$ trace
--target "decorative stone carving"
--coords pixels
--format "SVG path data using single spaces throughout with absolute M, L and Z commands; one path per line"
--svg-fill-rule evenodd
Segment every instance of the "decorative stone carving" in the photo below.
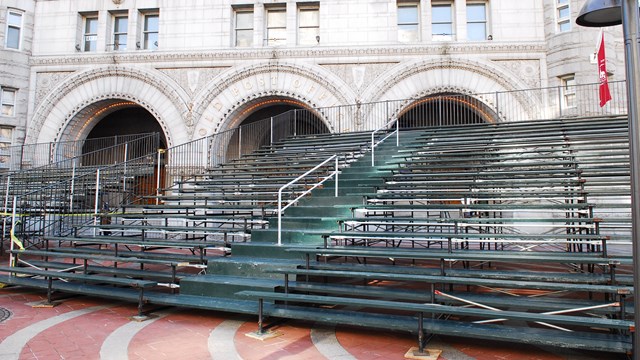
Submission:
M 73 74 L 62 79 L 59 83 L 48 82 L 51 89 L 41 100 L 41 104 L 37 106 L 28 129 L 26 142 L 36 142 L 35 138 L 39 133 L 48 117 L 54 108 L 64 101 L 66 97 L 76 89 L 87 83 L 111 77 L 118 77 L 138 80 L 143 83 L 148 85 L 170 100 L 174 108 L 183 116 L 190 111 L 183 98 L 179 92 L 160 75 L 134 68 L 127 68 L 116 66 L 109 66 Z M 112 94 L 99 95 L 108 98 L 125 99 L 133 101 L 146 108 L 155 116 L 160 116 L 154 113 L 144 101 L 130 94 L 110 93 Z M 156 118 L 163 128 L 169 144 L 173 142 L 167 126 L 162 119 Z M 76 107 L 68 115 L 63 124 L 67 123 L 81 108 Z M 84 100 L 88 104 L 101 100 L 96 95 Z M 116 84 L 107 82 L 103 84 Z M 177 119 L 170 119 L 171 122 Z
M 493 60 L 498 64 L 507 68 L 515 74 L 519 75 L 524 82 L 531 88 L 541 88 L 540 77 L 540 60 L 522 60 L 518 59 L 516 60 Z
M 210 68 L 159 68 L 160 71 L 167 75 L 182 87 L 188 94 L 192 96 L 201 90 L 206 84 L 212 80 L 227 67 L 212 67 Z
M 391 67 L 398 63 L 393 62 L 386 62 L 382 63 L 349 64 L 331 64 L 321 65 L 325 68 L 338 76 L 349 85 L 352 89 L 358 93 L 365 88 L 379 76 Z
M 47 94 L 56 86 L 62 82 L 66 78 L 71 74 L 75 72 L 72 71 L 61 71 L 57 72 L 40 72 L 36 74 L 35 105 L 39 105 Z
M 140 53 L 132 53 L 96 55 L 89 57 L 82 54 L 69 56 L 44 56 L 31 59 L 31 66 L 62 65 L 93 64 L 130 63 L 165 62 L 169 63 L 178 62 L 225 60 L 223 61 L 254 59 L 274 60 L 274 54 L 276 59 L 291 58 L 326 58 L 364 56 L 427 56 L 432 55 L 441 56 L 443 49 L 441 45 L 425 45 L 423 46 L 409 47 L 399 46 L 363 48 L 354 49 L 349 47 L 341 48 L 311 49 L 256 49 L 249 52 L 234 50 L 212 51 L 206 52 L 200 51 L 164 53 L 160 52 Z M 485 54 L 530 54 L 537 53 L 544 54 L 547 49 L 545 41 L 535 43 L 513 44 L 490 43 L 482 44 L 450 44 L 446 49 L 448 54 L 452 55 Z

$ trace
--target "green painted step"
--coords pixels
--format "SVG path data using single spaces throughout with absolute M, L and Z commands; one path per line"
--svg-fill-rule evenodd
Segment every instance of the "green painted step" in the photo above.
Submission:
M 289 208 L 285 211 L 285 215 L 294 216 L 307 216 L 326 217 L 347 216 L 351 216 L 350 204 L 342 204 L 344 205 L 332 206 L 320 206 L 306 205 L 294 206 Z
M 250 242 L 248 243 L 233 243 L 231 246 L 231 257 L 220 258 L 218 257 L 207 259 L 209 260 L 208 264 L 210 267 L 213 263 L 229 261 L 235 261 L 243 258 L 248 259 L 252 258 L 265 259 L 279 259 L 285 261 L 301 261 L 305 258 L 303 254 L 292 252 L 286 250 L 296 247 L 308 247 L 309 244 L 296 245 L 294 244 L 285 244 L 280 246 L 275 243 L 268 243 Z
M 302 229 L 307 230 L 312 229 L 319 230 L 323 229 L 332 230 L 338 230 L 338 220 L 344 218 L 340 217 L 328 217 L 324 218 L 312 217 L 303 217 L 283 216 L 282 221 L 282 229 Z M 277 229 L 278 223 L 278 218 L 269 218 L 269 229 Z
M 323 242 L 321 235 L 328 231 L 324 229 L 285 229 L 283 228 L 281 232 L 281 242 L 285 244 L 312 244 L 317 243 L 319 244 Z M 252 231 L 251 240 L 252 243 L 267 243 L 276 244 L 278 240 L 278 232 L 277 227 L 272 229 L 260 229 Z
M 249 256 L 233 255 L 225 257 L 220 257 L 210 260 L 207 267 L 207 274 L 219 276 L 232 276 L 252 278 L 278 278 L 278 274 L 268 271 L 280 268 L 292 269 L 304 263 L 302 257 L 285 259 L 266 256 L 262 256 L 259 254 L 254 254 L 254 256 Z M 261 250 L 258 246 L 253 250 Z M 265 253 L 269 250 L 260 252 Z M 273 247 L 278 246 L 272 244 Z M 279 246 L 282 248 L 285 246 Z
M 235 296 L 238 291 L 248 290 L 273 291 L 277 287 L 283 285 L 283 278 L 281 274 L 275 278 L 261 278 L 241 276 L 222 275 L 217 273 L 214 275 L 203 275 L 186 278 L 181 283 L 180 293 L 184 295 L 203 296 L 210 297 L 232 299 L 241 299 Z
M 362 203 L 362 196 L 358 196 L 344 195 L 335 197 L 335 193 L 334 189 L 319 189 L 317 192 L 315 191 L 311 194 L 303 198 L 298 202 L 299 206 L 307 205 L 320 206 L 328 206 L 336 204 L 357 204 Z M 289 213 L 285 210 L 285 216 Z M 321 190 L 328 190 L 326 191 L 319 191 Z

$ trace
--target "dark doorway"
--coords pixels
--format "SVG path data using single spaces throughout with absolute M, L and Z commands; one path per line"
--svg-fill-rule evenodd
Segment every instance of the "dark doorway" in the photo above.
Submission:
M 166 148 L 167 142 L 161 127 L 152 114 L 142 107 L 129 107 L 111 112 L 100 120 L 87 136 L 82 151 L 84 165 L 106 165 L 142 157 L 156 152 L 158 148 Z
M 481 101 L 468 95 L 448 93 L 442 93 L 429 96 L 414 102 L 405 110 L 398 115 L 400 128 L 412 128 L 442 126 L 448 126 L 490 123 L 495 122 L 495 116 L 492 110 Z

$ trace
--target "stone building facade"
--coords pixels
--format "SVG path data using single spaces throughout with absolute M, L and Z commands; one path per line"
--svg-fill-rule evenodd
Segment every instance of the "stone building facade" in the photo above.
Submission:
M 578 28 L 573 21 L 585 0 L 277 0 L 1 0 L 0 5 L 0 81 L 3 111 L 0 115 L 0 140 L 5 146 L 86 139 L 100 125 L 105 128 L 125 110 L 138 109 L 146 114 L 141 128 L 129 127 L 133 121 L 114 122 L 125 131 L 160 129 L 169 147 L 240 125 L 254 113 L 268 114 L 268 108 L 318 108 L 401 99 L 419 99 L 435 94 L 476 94 L 505 92 L 597 82 L 592 56 L 596 44 L 597 30 Z M 611 28 L 607 30 L 610 80 L 624 79 L 623 52 L 620 29 Z M 373 123 L 324 120 L 329 131 L 369 130 Z M 525 110 L 545 107 L 546 100 L 535 96 L 519 96 L 512 101 Z M 126 119 L 138 119 L 133 112 Z

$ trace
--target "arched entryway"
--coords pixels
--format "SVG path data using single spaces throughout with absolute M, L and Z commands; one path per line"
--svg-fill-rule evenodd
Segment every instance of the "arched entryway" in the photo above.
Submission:
M 239 109 L 230 123 L 238 125 L 229 133 L 229 140 L 227 150 L 227 159 L 236 158 L 243 154 L 247 154 L 259 148 L 292 136 L 328 133 L 329 129 L 314 110 L 310 109 L 308 105 L 298 100 L 279 97 L 257 99 L 246 104 Z
M 398 115 L 399 124 L 401 128 L 412 128 L 442 126 L 467 125 L 471 124 L 492 123 L 496 123 L 496 115 L 488 106 L 478 99 L 468 95 L 449 93 L 441 93 L 437 94 L 433 94 L 413 102 L 402 111 Z

